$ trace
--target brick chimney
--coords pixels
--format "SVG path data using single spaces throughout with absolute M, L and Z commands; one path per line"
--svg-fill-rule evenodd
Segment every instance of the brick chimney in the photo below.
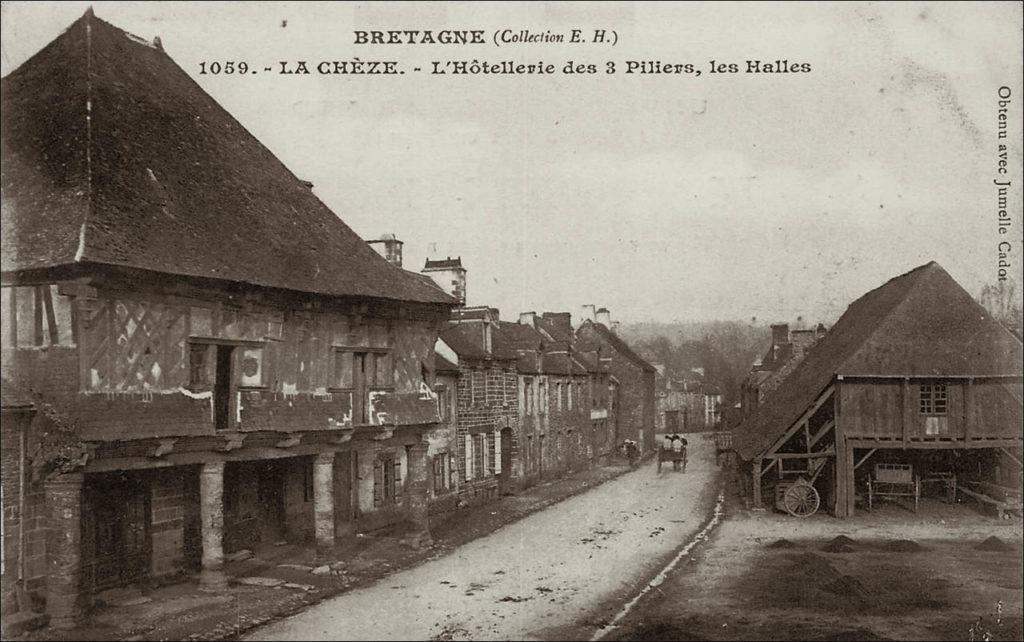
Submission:
M 772 338 L 772 345 L 781 345 L 789 342 L 789 327 L 788 323 L 771 324 Z
M 384 233 L 378 239 L 367 241 L 375 250 L 391 263 L 397 267 L 401 268 L 403 260 L 403 241 L 398 240 L 394 234 L 390 233 Z
M 519 313 L 519 324 L 526 325 L 532 328 L 536 328 L 536 313 L 533 311 Z
M 587 304 L 581 306 L 580 317 L 579 321 L 581 325 L 586 321 L 595 322 L 595 304 Z
M 601 324 L 610 329 L 611 325 L 610 311 L 606 308 L 602 307 L 596 311 L 595 319 L 597 323 Z

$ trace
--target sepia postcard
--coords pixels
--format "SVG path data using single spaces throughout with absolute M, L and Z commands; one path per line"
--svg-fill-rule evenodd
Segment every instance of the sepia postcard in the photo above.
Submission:
M 9 640 L 1024 640 L 1024 360 L 1022 312 L 1024 277 L 1024 5 L 1020 2 L 56 2 L 0 1 L 0 375 L 0 637 Z

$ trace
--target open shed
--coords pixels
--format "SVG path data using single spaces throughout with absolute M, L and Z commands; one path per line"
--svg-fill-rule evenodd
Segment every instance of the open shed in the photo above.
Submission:
M 763 506 L 765 490 L 783 491 L 800 478 L 814 488 L 813 501 L 830 507 L 838 518 L 853 515 L 857 499 L 903 493 L 916 499 L 922 483 L 937 482 L 952 493 L 995 505 L 1001 511 L 1019 504 L 1021 486 L 1022 410 L 1022 342 L 991 316 L 939 264 L 932 262 L 892 279 L 853 302 L 828 334 L 811 349 L 804 360 L 734 433 L 733 444 L 751 486 L 753 505 Z

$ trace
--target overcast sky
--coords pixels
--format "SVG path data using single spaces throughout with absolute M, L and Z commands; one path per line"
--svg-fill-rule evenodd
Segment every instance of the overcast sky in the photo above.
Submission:
M 1020 199 L 1022 88 L 1021 4 L 578 4 L 95 3 L 96 16 L 147 39 L 160 35 L 166 53 L 298 175 L 313 182 L 318 196 L 365 239 L 390 231 L 405 241 L 406 268 L 420 269 L 427 254 L 460 256 L 468 270 L 469 303 L 497 306 L 509 320 L 524 310 L 577 310 L 584 302 L 606 306 L 622 321 L 734 318 L 834 320 L 855 297 L 908 269 L 935 259 L 973 293 L 996 278 L 996 232 L 997 89 L 1006 84 L 1013 92 L 1010 123 L 1014 272 L 1022 266 Z M 397 60 L 406 67 L 436 60 L 587 62 L 650 60 L 696 64 L 705 74 L 517 77 L 367 76 L 198 75 L 200 61 L 244 60 L 261 69 L 281 61 L 347 60 L 356 55 L 364 60 Z M 353 29 L 474 29 L 553 30 L 606 28 L 618 32 L 618 45 L 355 46 Z M 2 74 L 9 73 L 79 17 L 89 3 L 3 3 Z M 709 60 L 741 63 L 754 59 L 811 63 L 812 73 L 783 75 L 707 74 Z

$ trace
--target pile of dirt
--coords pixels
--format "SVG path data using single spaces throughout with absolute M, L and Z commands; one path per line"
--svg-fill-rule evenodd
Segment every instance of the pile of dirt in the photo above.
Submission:
M 928 550 L 927 548 L 912 540 L 900 539 L 882 542 L 881 550 L 888 552 L 920 552 Z
M 1014 551 L 1014 547 L 994 535 L 989 537 L 975 547 L 976 550 L 991 552 L 1010 552 Z
M 839 578 L 841 574 L 834 568 L 827 558 L 809 552 L 791 555 L 792 566 L 791 571 L 797 583 L 804 585 L 811 585 L 818 584 L 823 585 Z
M 871 593 L 867 590 L 859 580 L 852 576 L 848 575 L 842 575 L 834 580 L 824 585 L 823 589 L 833 594 L 860 601 L 870 597 Z
M 777 549 L 790 549 L 797 548 L 798 545 L 784 538 L 779 539 L 768 545 L 768 548 Z
M 825 552 L 832 553 L 849 553 L 855 551 L 855 541 L 848 537 L 843 535 L 841 535 L 834 538 L 820 549 Z

